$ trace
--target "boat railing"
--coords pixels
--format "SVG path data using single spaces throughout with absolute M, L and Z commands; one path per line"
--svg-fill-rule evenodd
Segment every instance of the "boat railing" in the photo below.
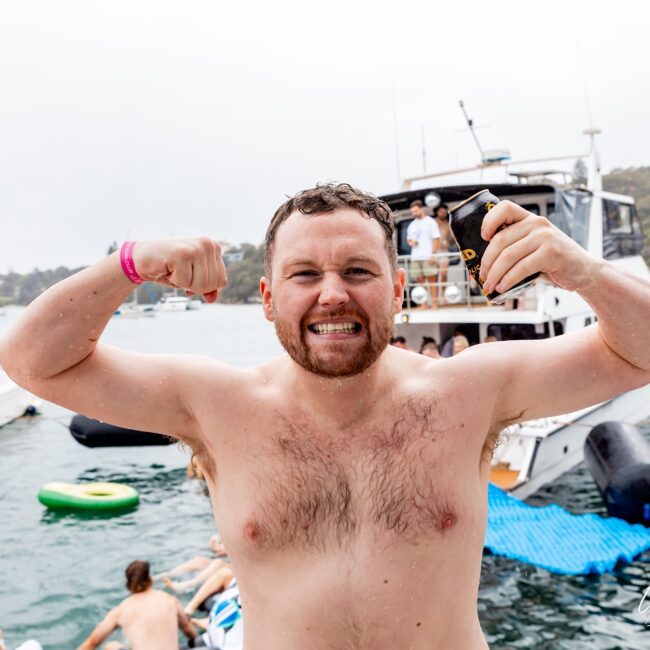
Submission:
M 429 259 L 433 259 L 436 269 L 436 273 L 423 280 L 419 275 L 420 269 L 416 267 L 409 254 L 398 256 L 398 265 L 406 271 L 406 280 L 404 300 L 406 309 L 411 309 L 431 307 L 433 297 L 438 308 L 479 307 L 488 305 L 478 284 L 469 273 L 460 252 L 439 252 L 432 255 Z M 513 309 L 512 300 L 503 305 L 502 309 Z M 418 287 L 424 288 L 426 294 L 417 291 L 414 298 L 413 290 Z M 534 308 L 534 305 L 522 304 L 518 307 Z

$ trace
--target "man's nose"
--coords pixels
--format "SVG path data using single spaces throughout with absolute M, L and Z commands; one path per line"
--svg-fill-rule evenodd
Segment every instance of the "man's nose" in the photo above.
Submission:
M 349 298 L 345 281 L 337 274 L 325 274 L 321 283 L 319 301 L 320 305 L 328 307 L 337 307 L 347 303 Z

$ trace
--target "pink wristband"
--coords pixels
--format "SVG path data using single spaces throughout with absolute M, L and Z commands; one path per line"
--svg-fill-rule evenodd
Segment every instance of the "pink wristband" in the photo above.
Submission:
M 123 271 L 130 281 L 136 284 L 141 284 L 145 281 L 138 273 L 135 267 L 133 256 L 133 252 L 136 242 L 134 241 L 125 241 L 121 247 L 120 256 L 120 260 Z

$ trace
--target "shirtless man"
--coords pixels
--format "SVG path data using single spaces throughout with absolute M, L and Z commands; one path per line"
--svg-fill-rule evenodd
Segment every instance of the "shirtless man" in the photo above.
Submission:
M 117 627 L 121 628 L 129 642 L 130 650 L 178 650 L 178 632 L 179 626 L 188 639 L 195 639 L 198 635 L 175 597 L 152 588 L 148 562 L 134 561 L 126 569 L 127 588 L 132 594 L 107 614 L 103 621 L 98 624 L 88 638 L 79 646 L 78 650 L 95 650 Z M 125 650 L 123 646 L 117 642 L 111 642 L 106 645 L 106 650 Z
M 389 346 L 394 316 L 401 308 L 405 273 L 397 268 L 393 224 L 388 205 L 345 184 L 307 190 L 278 208 L 267 231 L 266 276 L 260 284 L 264 312 L 288 353 L 250 370 L 234 369 L 207 357 L 129 353 L 97 342 L 112 313 L 133 289 L 116 253 L 52 287 L 32 303 L 0 347 L 0 362 L 16 382 L 46 399 L 114 424 L 176 436 L 191 445 L 204 467 L 219 530 L 230 555 L 242 596 L 246 650 L 434 650 L 476 650 L 488 648 L 477 616 L 477 596 L 486 523 L 489 459 L 496 437 L 506 424 L 573 411 L 650 382 L 650 283 L 591 256 L 548 221 L 504 200 L 487 214 L 482 235 L 490 242 L 483 261 L 487 291 L 505 289 L 538 270 L 556 284 L 579 293 L 597 311 L 598 323 L 579 332 L 550 339 L 475 346 L 450 359 L 434 360 Z M 145 279 L 175 286 L 214 301 L 227 280 L 218 245 L 209 239 L 140 241 L 132 254 L 136 270 Z

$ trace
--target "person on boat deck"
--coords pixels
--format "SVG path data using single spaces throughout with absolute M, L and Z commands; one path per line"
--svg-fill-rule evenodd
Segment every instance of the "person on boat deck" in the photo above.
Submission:
M 441 352 L 441 356 L 444 358 L 448 358 L 453 356 L 454 348 L 454 341 L 455 337 L 460 336 L 464 336 L 467 340 L 467 335 L 466 331 L 463 326 L 459 326 L 454 329 L 452 336 L 446 339 L 442 345 Z
M 390 343 L 392 345 L 399 348 L 410 351 L 411 349 L 407 344 L 405 337 L 401 336 L 396 336 L 391 338 Z
M 461 335 L 457 335 L 453 337 L 453 356 L 454 356 L 465 350 L 470 347 L 469 341 L 465 336 Z
M 439 248 L 441 253 L 458 253 L 459 250 L 450 228 L 449 214 L 448 207 L 445 203 L 442 203 L 433 210 L 433 216 L 439 229 L 440 235 L 440 244 Z M 439 259 L 440 280 L 439 293 L 439 298 L 444 297 L 444 293 L 448 276 L 448 269 L 450 265 L 450 258 L 444 256 Z M 451 263 L 456 264 L 460 261 L 451 259 Z
M 505 200 L 486 214 L 481 235 L 489 242 L 482 263 L 486 291 L 504 291 L 533 273 L 581 296 L 596 312 L 598 321 L 582 330 L 551 338 L 476 345 L 439 363 L 389 345 L 395 316 L 401 310 L 406 273 L 398 267 L 393 216 L 386 203 L 347 184 L 327 184 L 306 190 L 285 201 L 273 216 L 266 235 L 265 275 L 260 282 L 262 309 L 287 353 L 246 370 L 196 355 L 150 355 L 118 349 L 98 341 L 113 312 L 141 279 L 171 285 L 214 302 L 227 279 L 218 243 L 206 237 L 127 242 L 121 250 L 49 288 L 28 307 L 0 345 L 0 363 L 13 380 L 46 400 L 128 428 L 156 431 L 183 439 L 197 454 L 204 469 L 216 520 L 232 562 L 242 599 L 246 650 L 269 650 L 410 648 L 414 650 L 486 650 L 477 607 L 492 451 L 501 431 L 509 424 L 576 411 L 650 382 L 650 281 L 591 255 L 547 220 Z
M 198 635 L 176 598 L 164 592 L 153 589 L 152 580 L 149 574 L 149 563 L 144 561 L 134 561 L 129 564 L 125 572 L 127 588 L 131 595 L 110 611 L 106 616 L 94 629 L 88 638 L 79 646 L 78 650 L 95 650 L 118 628 L 122 629 L 131 650 L 145 650 L 149 648 L 160 650 L 178 650 L 178 633 L 179 627 L 188 639 L 195 639 Z M 126 650 L 122 644 L 112 641 L 105 645 L 105 650 Z
M 430 216 L 426 214 L 423 202 L 415 199 L 410 205 L 410 212 L 413 219 L 407 229 L 407 242 L 411 246 L 410 269 L 411 281 L 424 284 L 429 294 L 429 301 L 432 308 L 436 307 L 438 303 L 437 288 L 437 277 L 438 271 L 435 253 L 439 250 L 440 242 L 440 232 L 437 222 Z M 419 308 L 426 308 L 428 304 L 424 303 Z
M 219 536 L 215 534 L 209 539 L 209 546 L 215 555 L 212 558 L 203 556 L 197 556 L 175 567 L 169 571 L 154 576 L 154 580 L 158 580 L 162 579 L 166 587 L 175 592 L 185 592 L 204 583 L 218 570 L 227 564 L 227 554 Z M 192 572 L 198 572 L 196 576 L 185 581 L 173 582 L 171 578 L 186 574 Z
M 440 359 L 441 357 L 438 345 L 434 338 L 430 337 L 424 336 L 420 347 L 420 354 L 436 359 Z

